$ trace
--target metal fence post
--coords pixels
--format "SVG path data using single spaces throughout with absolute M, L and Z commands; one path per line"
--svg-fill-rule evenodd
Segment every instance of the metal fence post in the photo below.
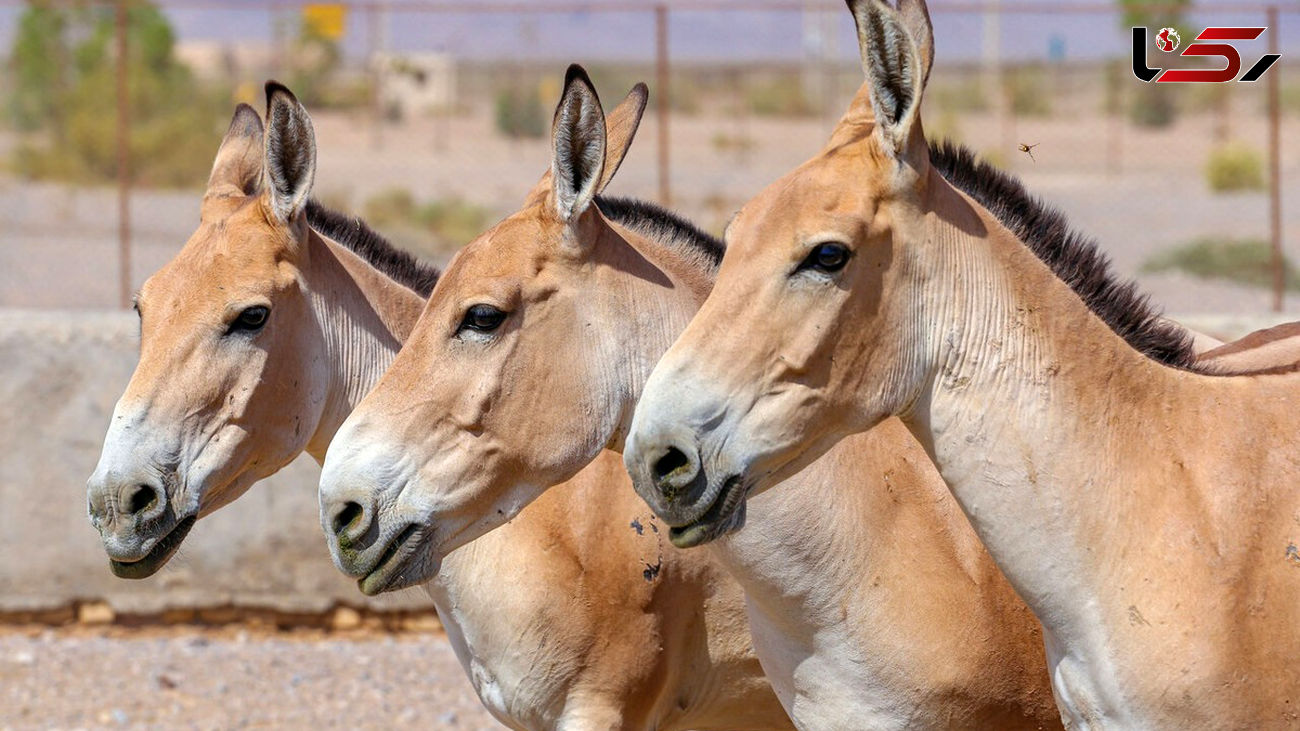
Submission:
M 117 121 L 118 225 L 119 253 L 119 305 L 123 308 L 131 307 L 132 301 L 130 201 L 131 178 L 130 173 L 130 106 L 128 76 L 128 44 L 127 39 L 128 13 L 127 0 L 118 0 L 115 9 Z
M 668 22 L 668 7 L 662 3 L 655 6 L 656 30 L 656 85 L 658 133 L 657 137 L 658 151 L 658 183 L 660 204 L 667 206 L 671 204 L 670 170 L 669 153 L 670 146 L 669 127 L 670 100 L 669 95 Z
M 1276 64 L 1270 71 L 1268 82 L 1269 145 L 1270 189 L 1270 228 L 1273 274 L 1273 311 L 1282 312 L 1286 285 L 1282 233 L 1281 206 L 1280 96 L 1279 91 L 1280 64 Z M 1276 5 L 1271 5 L 1267 12 L 1270 53 L 1279 53 L 1279 13 Z

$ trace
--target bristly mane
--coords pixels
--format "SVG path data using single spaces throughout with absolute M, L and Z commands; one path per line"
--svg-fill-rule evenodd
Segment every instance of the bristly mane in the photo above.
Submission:
M 684 218 L 656 204 L 629 198 L 597 197 L 596 204 L 604 215 L 620 224 L 654 240 L 671 245 L 681 245 L 690 253 L 697 255 L 710 270 L 717 270 L 726 247 L 721 240 L 703 231 Z
M 371 228 L 363 220 L 329 209 L 312 198 L 307 204 L 306 212 L 309 225 L 319 233 L 335 241 L 352 251 L 389 277 L 425 298 L 429 296 L 440 275 L 438 269 L 421 261 L 412 254 L 397 247 Z
M 1163 319 L 1146 294 L 1139 293 L 1135 282 L 1122 280 L 1112 271 L 1110 261 L 1094 240 L 1071 230 L 1066 219 L 1061 213 L 1027 192 L 1018 180 L 977 158 L 968 148 L 946 141 L 930 144 L 931 163 L 947 181 L 986 208 L 1056 274 L 1076 292 L 1090 309 L 1133 348 L 1162 364 L 1189 370 L 1197 370 L 1192 335 Z

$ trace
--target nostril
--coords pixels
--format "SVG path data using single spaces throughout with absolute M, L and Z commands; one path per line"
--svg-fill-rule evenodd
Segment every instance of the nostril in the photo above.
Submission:
M 132 493 L 128 503 L 130 515 L 137 515 L 147 510 L 156 504 L 158 500 L 158 492 L 153 488 L 147 485 L 137 485 Z
M 666 453 L 655 462 L 652 468 L 656 479 L 663 479 L 677 470 L 689 464 L 689 460 L 683 452 L 675 447 L 669 447 Z
M 362 507 L 359 503 L 350 501 L 346 503 L 342 509 L 335 515 L 332 525 L 335 535 L 341 535 L 347 527 L 357 520 L 363 515 L 364 511 Z

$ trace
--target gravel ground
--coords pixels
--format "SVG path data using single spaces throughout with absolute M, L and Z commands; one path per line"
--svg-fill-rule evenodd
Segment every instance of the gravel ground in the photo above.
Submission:
M 185 627 L 158 629 L 86 628 L 22 631 L 0 629 L 0 729 L 138 728 L 197 729 L 277 728 L 348 728 L 501 729 L 479 703 L 444 634 L 327 634 L 318 631 L 273 632 Z

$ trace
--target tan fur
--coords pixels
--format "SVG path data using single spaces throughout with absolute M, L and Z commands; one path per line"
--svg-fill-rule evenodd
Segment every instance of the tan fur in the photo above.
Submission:
M 663 537 L 647 529 L 639 536 L 630 523 L 652 524 L 653 518 L 632 491 L 618 456 L 608 452 L 505 526 L 448 557 L 439 576 L 426 585 L 476 690 L 494 715 L 512 728 L 703 729 L 791 729 L 752 652 L 740 588 L 705 555 L 666 554 Z M 141 360 L 124 396 L 119 411 L 181 453 L 219 465 L 204 484 L 188 483 L 183 468 L 172 501 L 183 502 L 182 491 L 199 492 L 202 515 L 228 503 L 305 449 L 321 460 L 340 423 L 381 374 L 414 326 L 425 301 L 346 248 L 317 234 L 300 218 L 286 225 L 273 216 L 264 193 L 243 194 L 245 181 L 261 179 L 261 147 L 236 134 L 223 145 L 203 207 L 199 229 L 174 259 L 149 279 L 139 295 L 142 324 Z M 271 305 L 271 319 L 249 348 L 219 337 L 231 308 L 261 300 Z M 91 482 L 105 491 L 116 488 L 121 461 Z M 133 460 L 158 461 L 136 441 Z M 652 582 L 642 573 L 652 564 L 660 567 Z
M 1216 377 L 1163 366 L 1130 347 L 1006 227 L 932 169 L 920 122 L 880 135 L 881 122 L 862 110 L 861 97 L 877 92 L 871 79 L 823 152 L 758 194 L 733 221 L 718 284 L 698 315 L 660 362 L 645 389 L 625 454 L 639 491 L 653 499 L 659 492 L 651 467 L 667 433 L 679 443 L 696 439 L 702 470 L 738 469 L 756 492 L 813 460 L 842 438 L 898 414 L 929 451 L 982 541 L 1043 624 L 1056 698 L 1069 726 L 1077 728 L 1291 728 L 1300 723 L 1300 552 L 1300 493 L 1295 488 L 1300 460 L 1296 453 L 1298 374 Z M 829 241 L 848 247 L 853 255 L 838 274 L 791 274 L 813 245 Z M 655 509 L 675 523 L 691 521 L 705 507 L 659 497 Z M 892 14 L 884 2 L 850 0 L 862 13 Z M 896 543 L 909 546 L 911 534 L 899 532 Z
M 1292 322 L 1254 332 L 1232 343 L 1222 344 L 1201 354 L 1197 360 L 1217 371 L 1227 373 L 1246 373 L 1264 370 L 1293 368 L 1300 364 L 1300 323 Z
M 370 555 L 384 551 L 385 541 L 413 523 L 428 533 L 422 549 L 442 556 L 475 534 L 501 525 L 517 505 L 550 499 L 548 488 L 582 468 L 606 445 L 618 449 L 641 383 L 658 357 L 695 312 L 711 285 L 710 268 L 692 262 L 690 247 L 660 245 L 588 208 L 576 222 L 561 221 L 544 187 L 524 207 L 462 250 L 446 271 L 411 337 L 383 379 L 350 416 L 331 450 L 322 479 L 322 510 L 328 512 L 345 501 L 376 505 L 379 541 L 353 555 L 333 545 L 345 568 L 398 576 L 398 585 L 417 579 L 437 563 L 413 558 L 404 567 L 372 569 Z M 1051 698 L 1038 624 L 990 562 L 916 441 L 895 423 L 852 440 L 791 481 L 788 493 L 755 503 L 750 531 L 762 531 L 764 522 L 807 517 L 807 530 L 791 531 L 775 549 L 796 570 L 786 578 L 765 573 L 783 562 L 754 558 L 742 544 L 723 547 L 718 554 L 741 578 L 749 594 L 752 615 L 770 619 L 762 639 L 773 653 L 762 657 L 769 672 L 781 665 L 786 705 L 802 728 L 1046 728 L 1060 725 Z M 456 330 L 469 307 L 489 302 L 510 314 L 497 331 L 486 336 Z M 703 551 L 676 551 L 664 545 L 664 561 L 696 561 Z M 834 517 L 821 514 L 814 507 L 828 500 L 844 509 Z M 856 662 L 845 671 L 827 655 Z M 805 653 L 786 668 L 785 652 Z M 723 325 L 727 339 L 746 336 Z M 611 491 L 605 499 L 622 501 L 622 493 Z M 627 524 L 611 522 L 612 536 Z M 392 475 L 378 483 L 371 474 Z

